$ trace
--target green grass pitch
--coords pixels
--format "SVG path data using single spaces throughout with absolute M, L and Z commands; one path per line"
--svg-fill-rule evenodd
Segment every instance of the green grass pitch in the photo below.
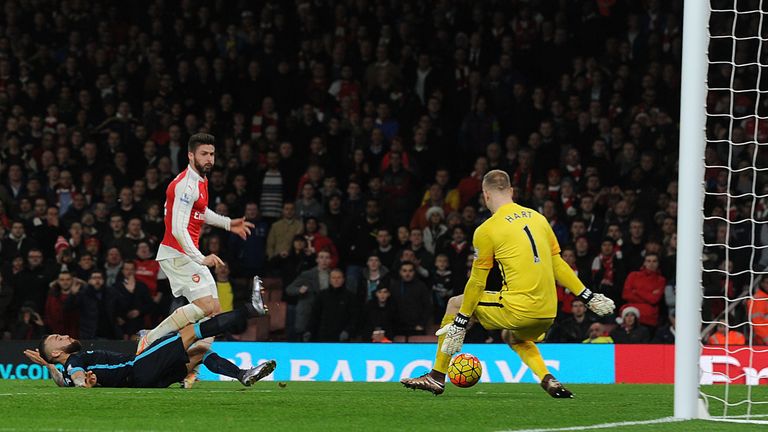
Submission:
M 446 393 L 438 397 L 405 389 L 396 383 L 335 383 L 289 382 L 283 389 L 274 382 L 261 382 L 247 389 L 236 383 L 199 383 L 192 389 L 89 389 L 57 388 L 52 382 L 34 381 L 0 381 L 0 431 L 17 430 L 59 430 L 70 431 L 134 430 L 219 432 L 233 430 L 293 431 L 301 430 L 352 431 L 492 431 L 571 427 L 608 423 L 656 419 L 672 415 L 673 388 L 669 385 L 569 385 L 577 397 L 571 401 L 550 399 L 538 386 L 527 384 L 480 384 L 466 390 L 448 385 Z M 615 427 L 601 430 L 622 431 L 755 431 L 766 426 L 701 421 Z M 752 400 L 768 401 L 768 385 L 752 389 Z M 746 394 L 745 386 L 731 386 L 731 398 Z M 755 413 L 768 414 L 768 406 L 755 407 Z M 722 393 L 724 386 L 707 389 Z

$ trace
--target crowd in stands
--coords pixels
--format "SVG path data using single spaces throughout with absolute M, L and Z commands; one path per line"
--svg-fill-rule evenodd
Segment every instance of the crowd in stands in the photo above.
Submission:
M 682 1 L 567 1 L 331 0 L 282 2 L 44 0 L 29 2 L 9 0 L 0 12 L 0 334 L 13 339 L 36 338 L 48 331 L 84 338 L 126 339 L 166 316 L 173 302 L 168 285 L 153 258 L 162 235 L 165 186 L 187 166 L 186 139 L 202 130 L 216 136 L 216 164 L 209 178 L 209 204 L 217 213 L 250 219 L 257 226 L 246 240 L 208 226 L 200 239 L 201 252 L 218 254 L 228 265 L 214 270 L 224 312 L 246 299 L 253 275 L 280 279 L 286 324 L 281 338 L 300 341 L 386 341 L 434 332 L 449 297 L 462 293 L 472 261 L 472 233 L 491 214 L 482 201 L 481 179 L 489 169 L 505 169 L 514 184 L 515 200 L 542 213 L 550 221 L 567 261 L 587 287 L 610 296 L 620 307 L 615 316 L 598 321 L 580 300 L 558 286 L 560 312 L 548 342 L 671 343 L 674 339 L 678 137 Z M 748 283 L 707 273 L 706 292 L 736 296 Z M 710 249 L 706 258 L 709 268 L 746 265 L 743 258 Z M 705 233 L 707 239 L 729 242 L 722 222 Z M 704 311 L 712 319 L 723 311 L 723 302 L 710 301 Z M 474 328 L 470 340 L 493 341 L 499 336 Z M 491 272 L 487 289 L 504 289 L 499 272 Z M 709 147 L 708 159 L 726 159 L 722 149 Z M 721 187 L 722 175 L 708 172 L 712 188 Z M 720 214 L 751 210 L 741 207 L 730 209 L 718 202 Z

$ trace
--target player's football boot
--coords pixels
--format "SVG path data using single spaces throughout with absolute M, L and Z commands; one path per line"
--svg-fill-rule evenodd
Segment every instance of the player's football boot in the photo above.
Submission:
M 544 376 L 541 382 L 541 386 L 548 394 L 554 398 L 573 398 L 572 392 L 567 389 L 556 379 L 550 373 Z
M 422 390 L 432 392 L 435 396 L 442 394 L 445 390 L 445 384 L 435 379 L 428 373 L 415 378 L 403 378 L 400 382 L 407 388 L 415 390 Z
M 136 355 L 140 354 L 147 348 L 149 344 L 148 345 L 147 335 L 149 334 L 150 330 L 146 329 L 143 329 L 136 333 L 139 339 L 137 346 Z
M 255 367 L 253 367 L 247 370 L 243 370 L 238 378 L 241 383 L 245 386 L 249 386 L 258 381 L 268 376 L 275 370 L 276 366 L 276 360 L 269 360 Z
M 182 389 L 191 389 L 198 379 L 198 373 L 197 369 L 193 369 L 181 382 L 180 384 Z
M 257 275 L 253 279 L 251 303 L 254 309 L 256 316 L 262 316 L 267 315 L 268 309 L 265 304 L 263 298 L 264 291 L 261 280 Z

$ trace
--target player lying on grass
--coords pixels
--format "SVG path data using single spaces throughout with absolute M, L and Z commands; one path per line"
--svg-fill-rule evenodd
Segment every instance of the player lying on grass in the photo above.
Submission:
M 555 281 L 583 299 L 588 308 L 601 316 L 612 313 L 615 307 L 613 301 L 601 294 L 593 293 L 582 284 L 569 266 L 560 256 L 560 248 L 551 226 L 542 214 L 513 202 L 513 192 L 508 175 L 504 171 L 492 170 L 485 175 L 482 186 L 485 203 L 494 215 L 476 229 L 473 240 L 475 255 L 470 276 L 463 295 L 452 297 L 449 301 L 440 328 L 436 333 L 439 337 L 436 357 L 432 371 L 419 377 L 400 380 L 407 388 L 425 390 L 438 395 L 444 392 L 445 375 L 452 355 L 460 352 L 470 319 L 477 321 L 488 330 L 501 329 L 502 337 L 541 381 L 541 386 L 554 398 L 569 398 L 573 395 L 549 372 L 535 342 L 541 341 L 554 320 L 557 310 L 557 299 Z M 500 292 L 484 291 L 486 279 L 495 260 L 498 264 L 504 281 Z
M 273 359 L 248 370 L 241 370 L 229 361 L 209 352 L 208 347 L 199 345 L 191 350 L 193 344 L 202 339 L 219 335 L 227 331 L 237 331 L 245 327 L 247 318 L 266 315 L 266 311 L 260 291 L 255 289 L 250 303 L 233 311 L 221 314 L 203 322 L 187 325 L 177 333 L 168 335 L 156 341 L 139 355 L 125 354 L 107 351 L 83 351 L 79 341 L 68 336 L 54 334 L 43 338 L 37 351 L 24 351 L 28 358 L 38 363 L 61 364 L 65 370 L 61 373 L 50 367 L 54 380 L 59 386 L 92 387 L 96 386 L 111 387 L 163 388 L 180 381 L 193 369 L 201 363 L 205 364 L 212 372 L 219 373 L 235 378 L 247 386 L 271 374 L 277 364 Z

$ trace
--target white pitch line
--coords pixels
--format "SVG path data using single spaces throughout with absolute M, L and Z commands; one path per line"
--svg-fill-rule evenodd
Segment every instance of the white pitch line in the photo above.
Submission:
M 754 424 L 768 425 L 768 420 L 754 420 L 740 419 L 718 418 L 710 418 L 705 420 L 719 422 L 731 423 Z
M 617 427 L 641 425 L 657 424 L 678 422 L 684 420 L 672 417 L 666 417 L 657 419 L 641 421 L 634 421 L 620 422 L 597 424 L 593 425 L 555 428 L 520 429 L 501 431 L 502 432 L 548 432 L 571 431 L 577 431 L 599 429 L 608 429 Z

